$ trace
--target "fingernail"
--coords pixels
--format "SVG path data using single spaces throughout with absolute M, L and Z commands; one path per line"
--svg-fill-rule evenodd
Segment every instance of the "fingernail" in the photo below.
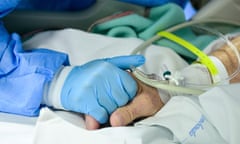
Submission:
M 124 121 L 121 115 L 120 116 L 118 112 L 117 112 L 113 113 L 113 114 L 110 119 L 110 122 L 111 126 L 123 126 L 124 125 L 123 121 Z

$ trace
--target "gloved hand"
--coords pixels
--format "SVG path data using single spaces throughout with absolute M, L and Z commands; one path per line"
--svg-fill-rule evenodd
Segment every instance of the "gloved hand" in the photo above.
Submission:
M 137 91 L 137 83 L 125 69 L 129 69 L 133 66 L 136 67 L 141 65 L 145 62 L 145 58 L 140 55 L 134 55 L 132 56 L 123 56 L 105 59 L 101 59 L 92 61 L 80 66 L 74 66 L 71 71 L 67 75 L 66 79 L 64 82 L 60 96 L 60 102 L 63 108 L 67 110 L 83 113 L 91 116 L 97 120 L 100 124 L 106 123 L 108 119 L 110 114 L 117 108 L 126 104 L 134 97 Z M 59 90 L 57 87 L 55 90 Z

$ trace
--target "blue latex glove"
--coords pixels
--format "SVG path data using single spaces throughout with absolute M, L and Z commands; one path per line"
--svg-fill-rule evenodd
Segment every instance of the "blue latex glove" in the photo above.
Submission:
M 151 7 L 158 6 L 165 4 L 170 2 L 175 3 L 181 6 L 182 7 L 184 7 L 189 0 L 118 0 L 121 1 L 131 3 L 143 6 Z
M 104 123 L 108 121 L 109 116 L 115 109 L 128 103 L 135 95 L 137 91 L 137 83 L 128 72 L 127 72 L 122 69 L 128 69 L 134 66 L 134 67 L 142 65 L 145 61 L 144 57 L 140 55 L 136 55 L 132 56 L 123 56 L 106 59 L 95 60 L 85 64 L 81 66 L 77 66 L 72 69 L 67 78 L 64 84 L 61 94 L 61 101 L 62 105 L 65 109 L 86 114 L 87 114 L 95 118 L 99 123 Z

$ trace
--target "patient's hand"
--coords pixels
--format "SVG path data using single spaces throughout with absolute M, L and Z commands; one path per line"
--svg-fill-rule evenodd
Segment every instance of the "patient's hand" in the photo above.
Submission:
M 138 86 L 138 91 L 136 97 L 127 105 L 123 107 L 117 109 L 117 110 L 113 112 L 110 118 L 110 125 L 113 126 L 125 126 L 131 123 L 135 120 L 139 118 L 141 118 L 153 115 L 160 110 L 163 105 L 164 105 L 160 98 L 158 91 L 155 88 L 148 86 L 137 80 Z M 91 130 L 94 129 L 98 129 L 100 126 L 98 122 L 93 118 L 90 116 L 86 115 L 85 118 L 86 124 L 86 128 Z
M 135 120 L 139 118 L 141 118 L 151 116 L 153 115 L 160 110 L 163 105 L 164 105 L 160 98 L 159 94 L 157 89 L 146 85 L 141 82 L 137 80 L 138 84 L 138 89 L 137 96 L 127 105 L 123 107 L 119 108 L 114 112 L 112 114 L 110 118 L 110 122 L 111 126 L 123 126 L 127 125 L 131 123 Z

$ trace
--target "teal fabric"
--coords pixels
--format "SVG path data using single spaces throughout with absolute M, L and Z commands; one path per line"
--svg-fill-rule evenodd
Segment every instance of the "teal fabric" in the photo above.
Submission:
M 173 3 L 169 3 L 158 7 L 151 8 L 149 16 L 145 17 L 138 15 L 134 13 L 123 17 L 113 19 L 109 21 L 96 25 L 92 30 L 93 33 L 97 33 L 114 37 L 137 37 L 144 40 L 148 40 L 159 32 L 181 23 L 186 22 L 184 13 L 183 9 L 179 6 Z M 204 34 L 199 36 L 194 33 L 190 28 L 186 28 L 173 32 L 180 37 L 188 41 L 197 47 L 202 51 L 210 42 L 216 38 L 215 36 L 211 35 Z M 181 46 L 169 40 L 165 39 L 161 39 L 155 43 L 155 44 L 173 49 L 174 50 L 189 61 L 195 60 L 196 56 Z
M 159 31 L 166 29 L 174 25 L 181 23 L 185 21 L 185 17 L 181 7 L 178 6 L 174 4 L 167 4 L 162 6 L 153 8 L 151 10 L 148 18 L 135 14 L 133 14 L 111 20 L 104 23 L 99 24 L 93 28 L 92 32 L 113 36 L 119 36 L 116 32 L 118 29 L 119 33 L 124 33 L 121 31 L 123 27 L 126 29 L 126 27 L 130 28 L 128 31 L 123 31 L 127 34 L 123 35 L 131 36 L 135 36 L 135 35 L 145 40 L 153 36 Z M 127 33 L 132 33 L 135 32 L 135 34 L 133 35 Z M 116 31 L 113 33 L 116 35 L 113 35 L 112 31 Z

